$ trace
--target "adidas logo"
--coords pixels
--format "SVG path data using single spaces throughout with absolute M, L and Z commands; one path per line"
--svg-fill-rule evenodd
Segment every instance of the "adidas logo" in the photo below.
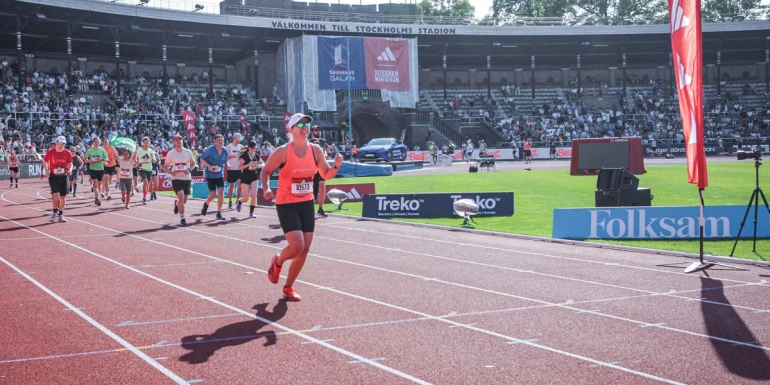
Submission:
M 377 60 L 382 61 L 389 61 L 394 62 L 397 60 L 396 59 L 389 47 L 385 47 L 387 48 L 377 57 Z
M 691 20 L 688 17 L 684 16 L 684 9 L 680 5 L 680 0 L 674 0 L 673 5 L 671 9 L 671 15 L 670 19 L 671 27 L 671 33 L 673 33 L 681 28 L 685 27 L 689 25 Z
M 352 200 L 355 199 L 361 199 L 361 196 L 356 189 L 357 188 L 353 188 L 348 192 L 346 193 L 347 197 Z

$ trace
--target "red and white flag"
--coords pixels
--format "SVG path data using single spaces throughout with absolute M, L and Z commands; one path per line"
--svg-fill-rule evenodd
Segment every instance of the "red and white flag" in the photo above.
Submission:
M 292 114 L 288 112 L 283 112 L 283 117 L 286 133 L 288 133 L 290 128 L 288 125 Z
M 186 131 L 191 142 L 191 146 L 195 149 L 197 142 L 197 135 L 195 115 L 190 111 L 184 110 L 182 112 L 183 120 L 183 124 Z
M 702 87 L 702 45 L 701 0 L 669 0 L 670 26 L 673 64 L 678 92 L 680 109 L 685 140 L 688 165 L 688 183 L 698 184 L 699 189 L 704 189 L 708 184 L 708 180 L 704 144 L 704 115 Z
M 240 112 L 239 117 L 242 124 L 242 128 L 246 137 L 248 138 L 248 124 L 246 115 L 244 112 Z

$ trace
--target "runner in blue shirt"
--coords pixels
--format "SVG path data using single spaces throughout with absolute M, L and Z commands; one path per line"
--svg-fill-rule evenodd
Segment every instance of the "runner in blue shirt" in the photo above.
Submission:
M 200 156 L 200 162 L 201 166 L 204 170 L 204 176 L 207 182 L 210 193 L 202 208 L 201 215 L 206 215 L 210 203 L 217 195 L 217 213 L 216 218 L 220 220 L 225 220 L 221 213 L 223 203 L 224 181 L 224 175 L 226 168 L 228 153 L 223 147 L 224 141 L 223 135 L 219 134 L 215 136 L 214 144 L 206 149 Z

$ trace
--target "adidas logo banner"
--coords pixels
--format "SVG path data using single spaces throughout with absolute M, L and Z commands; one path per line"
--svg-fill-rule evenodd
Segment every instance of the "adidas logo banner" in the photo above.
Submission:
M 370 89 L 405 90 L 410 90 L 409 67 L 409 53 L 407 40 L 394 40 L 382 38 L 363 38 L 365 57 L 366 87 Z

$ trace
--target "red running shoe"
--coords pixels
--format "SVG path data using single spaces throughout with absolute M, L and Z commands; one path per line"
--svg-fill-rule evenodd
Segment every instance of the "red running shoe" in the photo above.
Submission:
M 283 296 L 289 301 L 301 301 L 301 297 L 296 292 L 293 287 L 284 287 L 283 290 Z
M 277 264 L 278 255 L 274 256 L 271 262 L 271 266 L 268 271 L 268 277 L 270 281 L 274 284 L 277 284 L 279 280 L 280 276 L 281 268 Z

